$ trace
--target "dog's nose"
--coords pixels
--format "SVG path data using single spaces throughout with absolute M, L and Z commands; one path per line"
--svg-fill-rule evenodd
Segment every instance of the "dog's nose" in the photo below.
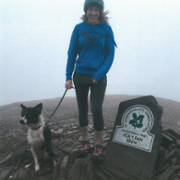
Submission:
M 21 123 L 19 124 L 25 125 L 25 123 L 23 119 L 22 118 L 19 122 Z

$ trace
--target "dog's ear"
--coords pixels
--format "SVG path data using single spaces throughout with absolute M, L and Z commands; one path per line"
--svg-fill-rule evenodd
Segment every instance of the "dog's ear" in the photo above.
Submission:
M 22 104 L 20 105 L 22 109 L 26 109 L 26 107 Z
M 38 104 L 35 108 L 35 109 L 37 113 L 37 114 L 41 114 L 42 109 L 43 107 L 41 102 L 40 104 Z

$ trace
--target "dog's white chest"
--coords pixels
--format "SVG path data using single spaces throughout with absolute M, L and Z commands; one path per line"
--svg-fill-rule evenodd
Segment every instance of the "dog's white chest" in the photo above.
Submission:
M 32 144 L 44 141 L 43 130 L 43 128 L 39 128 L 38 130 L 33 130 L 29 129 L 28 132 L 28 141 L 31 145 Z

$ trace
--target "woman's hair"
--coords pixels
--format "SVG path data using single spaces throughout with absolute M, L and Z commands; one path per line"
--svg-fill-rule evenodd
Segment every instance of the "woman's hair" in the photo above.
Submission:
M 106 15 L 110 12 L 107 10 L 108 11 L 104 11 L 100 10 L 100 14 L 99 21 L 101 22 L 105 21 L 108 25 L 109 23 L 109 17 Z M 87 14 L 85 13 L 86 14 L 82 15 L 81 19 L 84 21 L 88 21 Z

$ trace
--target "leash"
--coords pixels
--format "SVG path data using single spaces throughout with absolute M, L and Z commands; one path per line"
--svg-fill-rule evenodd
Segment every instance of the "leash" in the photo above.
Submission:
M 59 103 L 53 113 L 50 115 L 49 120 L 50 120 L 57 110 L 64 98 L 68 90 L 69 89 L 66 89 L 62 97 L 59 102 Z

